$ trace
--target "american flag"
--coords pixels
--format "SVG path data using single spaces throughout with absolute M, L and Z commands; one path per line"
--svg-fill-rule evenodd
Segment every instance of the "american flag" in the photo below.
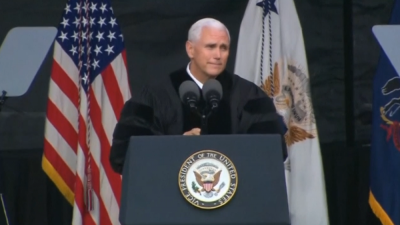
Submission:
M 113 130 L 119 118 L 119 114 L 124 104 L 131 96 L 128 79 L 126 57 L 123 36 L 117 22 L 109 0 L 69 0 L 64 8 L 54 45 L 53 63 L 49 88 L 47 115 L 45 123 L 45 131 L 44 152 L 42 166 L 46 173 L 73 207 L 72 225 L 119 224 L 119 216 L 121 189 L 121 176 L 113 171 L 109 162 L 109 154 Z

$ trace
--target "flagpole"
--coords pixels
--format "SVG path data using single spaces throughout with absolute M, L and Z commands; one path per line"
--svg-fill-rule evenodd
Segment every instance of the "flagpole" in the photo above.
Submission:
M 347 147 L 355 147 L 355 133 L 354 110 L 354 90 L 353 92 L 354 85 L 354 81 L 353 58 L 354 54 L 353 49 L 353 19 L 352 17 L 353 13 L 352 0 L 343 0 L 343 12 L 344 40 L 344 79 L 345 93 L 344 97 L 345 115 L 346 141 Z

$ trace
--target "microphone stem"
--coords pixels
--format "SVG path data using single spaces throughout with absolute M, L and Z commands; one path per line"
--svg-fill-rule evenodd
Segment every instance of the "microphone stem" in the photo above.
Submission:
M 200 133 L 201 135 L 208 134 L 208 119 L 213 112 L 214 111 L 217 109 L 218 105 L 219 104 L 214 102 L 212 105 L 211 109 L 205 109 L 201 115 L 201 131 Z
M 7 98 L 6 96 L 7 92 L 3 90 L 1 95 L 0 98 L 0 112 L 1 112 L 3 104 L 4 104 Z
M 208 119 L 206 115 L 203 114 L 201 117 L 201 135 L 207 134 L 207 119 Z

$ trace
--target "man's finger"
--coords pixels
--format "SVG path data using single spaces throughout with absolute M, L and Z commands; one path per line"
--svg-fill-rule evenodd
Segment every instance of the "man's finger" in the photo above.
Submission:
M 193 128 L 193 129 L 184 133 L 183 135 L 187 136 L 194 135 L 200 135 L 201 131 L 201 129 L 199 128 Z
M 201 129 L 199 128 L 196 128 L 192 129 L 193 134 L 196 135 L 200 135 L 201 131 Z

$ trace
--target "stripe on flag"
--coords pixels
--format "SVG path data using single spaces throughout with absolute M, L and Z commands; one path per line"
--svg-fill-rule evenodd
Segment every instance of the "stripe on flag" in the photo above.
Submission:
M 42 168 L 73 207 L 72 225 L 98 225 L 119 224 L 119 215 L 121 191 L 121 176 L 112 170 L 108 160 L 112 138 L 112 132 L 117 122 L 124 103 L 131 97 L 128 75 L 126 65 L 126 55 L 122 34 L 115 17 L 109 0 L 69 0 L 65 6 L 54 45 L 53 64 L 50 80 L 45 130 L 45 145 L 42 164 Z

